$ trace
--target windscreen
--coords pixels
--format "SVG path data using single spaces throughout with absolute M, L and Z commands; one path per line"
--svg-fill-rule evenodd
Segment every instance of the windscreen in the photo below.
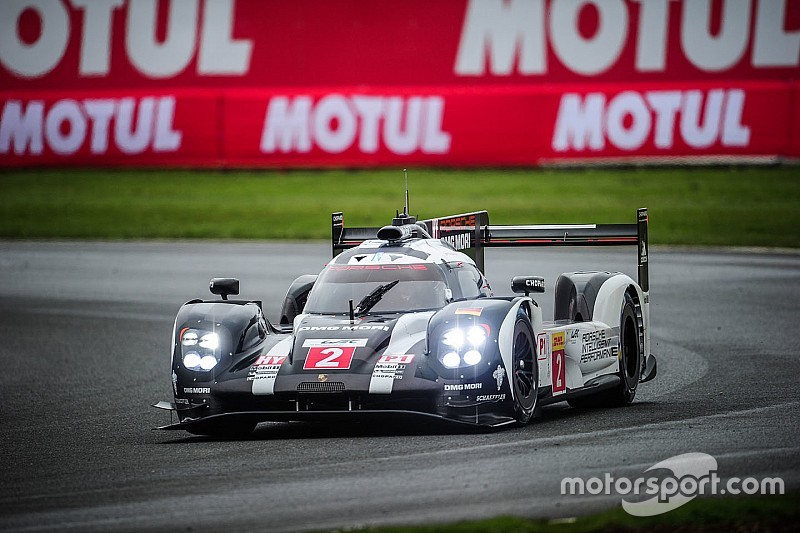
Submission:
M 370 313 L 391 313 L 438 309 L 446 304 L 446 283 L 442 272 L 434 264 L 417 264 L 385 265 L 343 265 L 331 264 L 321 274 L 310 293 L 305 309 L 306 313 L 335 314 L 349 313 L 349 299 L 356 307 L 368 295 L 379 287 L 398 280 L 398 283 L 383 293 L 378 302 L 371 307 Z

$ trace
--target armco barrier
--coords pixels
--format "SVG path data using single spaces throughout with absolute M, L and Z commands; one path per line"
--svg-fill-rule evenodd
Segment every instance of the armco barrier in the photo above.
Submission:
M 79 2 L 75 0 L 17 0 L 0 3 L 0 166 L 95 165 L 235 167 L 358 166 L 417 164 L 442 166 L 529 165 L 574 162 L 715 158 L 800 157 L 798 78 L 800 63 L 800 0 L 406 0 L 401 2 L 386 0 L 216 0 Z

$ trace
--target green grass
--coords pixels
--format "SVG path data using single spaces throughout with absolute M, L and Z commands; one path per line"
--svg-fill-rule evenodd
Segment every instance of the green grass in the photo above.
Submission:
M 36 169 L 0 171 L 0 238 L 23 239 L 34 238 L 127 239 L 166 238 L 303 239 L 330 238 L 330 212 L 344 210 L 347 225 L 383 225 L 403 202 L 403 179 L 401 170 L 257 171 L 115 170 Z M 653 244 L 722 245 L 800 247 L 800 167 L 779 167 L 696 167 L 564 170 L 496 169 L 457 170 L 415 169 L 410 171 L 411 211 L 422 218 L 487 209 L 494 224 L 537 223 L 634 222 L 636 207 L 649 207 Z
M 565 520 L 550 521 L 512 517 L 504 517 L 442 525 L 410 526 L 372 528 L 365 530 L 377 533 L 499 533 L 504 532 L 527 533 L 580 533 L 603 532 L 708 532 L 721 533 L 725 532 L 774 531 L 785 532 L 796 531 L 800 524 L 800 497 L 796 492 L 784 495 L 696 499 L 668 513 L 652 517 L 643 518 L 631 516 L 619 508 L 601 514 Z

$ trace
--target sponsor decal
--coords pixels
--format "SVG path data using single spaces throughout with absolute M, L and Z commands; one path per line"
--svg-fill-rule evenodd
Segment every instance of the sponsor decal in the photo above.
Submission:
M 298 328 L 298 332 L 309 331 L 371 331 L 375 330 L 382 331 L 389 331 L 390 327 L 382 325 L 344 325 L 340 326 L 336 325 L 328 326 L 302 326 Z
M 319 346 L 311 346 L 304 363 L 303 370 L 326 369 L 331 369 L 344 370 L 350 368 L 356 347 L 354 346 L 331 346 L 327 347 Z
M 307 153 L 316 148 L 331 154 L 342 153 L 355 146 L 363 154 L 375 154 L 382 145 L 391 153 L 405 156 L 416 152 L 426 154 L 445 154 L 449 152 L 452 136 L 442 129 L 445 101 L 441 96 L 391 96 L 330 94 L 314 102 L 312 96 L 276 96 L 270 99 L 266 113 L 260 145 L 261 152 L 266 154 L 279 153 Z
M 646 245 L 643 241 L 641 244 L 640 260 L 640 264 L 644 264 L 648 262 L 648 257 L 647 252 Z
M 401 380 L 408 365 L 400 361 L 413 361 L 414 355 L 409 354 L 407 355 L 385 355 L 381 356 L 373 369 L 370 381 L 369 389 L 369 393 L 374 394 L 388 394 L 392 392 L 395 380 Z
M 552 369 L 552 394 L 555 395 L 561 394 L 566 392 L 566 369 L 565 346 L 565 332 L 561 331 L 552 334 L 551 343 L 552 341 L 552 359 L 551 363 Z
M 741 89 L 713 89 L 706 92 L 698 90 L 676 91 L 623 92 L 609 99 L 605 93 L 591 93 L 584 95 L 569 93 L 562 95 L 551 146 L 555 152 L 604 150 L 607 142 L 619 150 L 634 151 L 641 149 L 651 139 L 656 149 L 670 151 L 677 144 L 684 144 L 695 149 L 706 149 L 714 145 L 725 147 L 745 147 L 749 145 L 751 129 L 742 123 L 746 93 Z
M 177 152 L 181 146 L 183 134 L 173 126 L 176 103 L 174 96 L 159 97 L 87 99 L 83 100 L 63 99 L 48 106 L 44 100 L 30 100 L 25 105 L 19 100 L 6 100 L 0 118 L 0 154 L 12 153 L 18 156 L 29 155 L 40 155 L 47 149 L 60 156 L 73 155 L 87 145 L 90 153 L 94 155 L 108 154 L 112 144 L 116 151 L 129 155 L 141 154 L 149 150 L 153 152 Z
M 461 233 L 459 234 L 451 234 L 444 236 L 440 238 L 441 241 L 446 243 L 453 247 L 456 251 L 467 249 L 471 247 L 471 233 Z
M 124 2 L 118 0 L 111 2 L 75 2 L 71 10 L 68 2 L 4 2 L 3 16 L 7 21 L 3 31 L 9 34 L 0 50 L 0 62 L 20 77 L 36 78 L 48 75 L 61 66 L 76 70 L 81 78 L 113 78 L 111 65 L 123 62 L 131 67 L 134 72 L 146 78 L 159 80 L 176 76 L 193 67 L 198 76 L 245 76 L 250 69 L 253 40 L 234 38 L 237 15 L 234 0 L 205 1 L 201 10 L 198 2 L 172 2 L 163 14 L 154 3 Z M 18 32 L 21 16 L 29 8 L 41 19 L 41 31 L 32 42 L 26 42 Z M 118 23 L 124 23 L 126 27 L 124 40 L 117 35 Z M 157 37 L 159 27 L 166 28 L 165 36 Z M 75 14 L 74 25 L 69 24 L 70 12 Z
M 504 369 L 499 365 L 498 366 L 492 375 L 496 381 L 498 391 L 500 390 L 503 384 L 505 373 Z
M 177 405 L 179 404 L 182 405 L 189 405 L 189 400 L 184 398 L 175 398 L 175 402 L 173 402 Z
M 459 315 L 465 315 L 480 316 L 482 312 L 482 308 L 478 307 L 466 307 L 464 308 L 460 308 L 455 311 L 454 314 Z
M 470 0 L 466 11 L 453 66 L 454 74 L 463 77 L 509 77 L 516 76 L 545 78 L 562 68 L 580 77 L 608 78 L 606 71 L 627 67 L 626 62 L 633 61 L 632 71 L 637 74 L 669 73 L 679 69 L 678 64 L 685 63 L 690 73 L 729 71 L 741 62 L 749 72 L 772 67 L 798 67 L 797 40 L 789 40 L 796 30 L 787 31 L 788 3 L 759 2 L 759 9 L 751 9 L 750 2 L 729 2 L 716 6 L 712 2 L 670 1 L 616 2 L 590 2 L 597 13 L 596 29 L 588 36 L 584 30 L 582 11 L 588 2 L 534 2 L 490 0 Z M 721 28 L 712 31 L 711 20 L 720 20 Z M 685 11 L 680 19 L 673 16 L 677 8 Z
M 306 339 L 303 343 L 303 347 L 337 346 L 346 346 L 363 347 L 367 345 L 367 338 L 361 338 L 359 339 Z
M 480 395 L 476 397 L 476 401 L 481 402 L 491 402 L 502 401 L 506 399 L 506 394 L 494 394 L 492 395 Z
M 616 335 L 612 337 L 608 335 L 607 330 L 601 330 L 585 333 L 582 337 L 582 349 L 580 363 L 586 363 L 604 359 L 615 358 L 618 356 L 619 348 L 619 339 Z
M 385 354 L 379 357 L 378 363 L 388 363 L 411 364 L 416 356 L 413 354 L 409 354 L 393 355 Z
M 260 356 L 250 368 L 247 380 L 252 382 L 252 386 L 251 391 L 253 395 L 270 395 L 274 394 L 274 386 L 279 372 L 287 358 L 285 354 L 291 347 L 292 342 L 291 338 L 286 338 L 279 343 L 273 348 L 274 354 L 268 353 Z
M 210 387 L 183 387 L 183 394 L 210 394 Z
M 546 360 L 550 355 L 551 350 L 550 337 L 549 333 L 539 333 L 537 336 L 537 360 Z
M 369 271 L 374 270 L 388 270 L 392 271 L 403 270 L 412 270 L 421 271 L 428 270 L 428 268 L 425 264 L 417 263 L 410 263 L 408 264 L 359 264 L 337 265 L 331 265 L 327 268 L 332 271 L 352 271 L 365 270 Z
M 580 330 L 576 328 L 569 331 L 569 343 L 572 344 L 576 344 L 578 341 L 580 337 Z
M 280 370 L 281 366 L 287 358 L 287 356 L 281 355 L 261 355 L 251 367 L 247 380 L 253 382 L 252 390 L 253 394 L 272 394 L 274 389 L 274 383 Z
M 177 375 L 175 371 L 173 369 L 172 376 L 172 385 L 175 396 L 176 395 L 178 394 L 177 381 Z
M 444 384 L 444 391 L 454 391 L 473 390 L 477 390 L 482 389 L 482 383 L 463 383 L 459 384 Z
M 271 355 L 262 355 L 254 362 L 253 366 L 257 367 L 268 366 L 278 366 L 282 365 L 287 358 L 287 356 Z

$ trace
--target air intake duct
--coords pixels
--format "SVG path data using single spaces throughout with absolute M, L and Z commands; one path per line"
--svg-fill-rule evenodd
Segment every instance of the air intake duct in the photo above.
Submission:
M 390 226 L 385 226 L 378 230 L 377 234 L 377 238 L 381 240 L 392 241 L 399 241 L 413 237 L 415 232 L 414 226 L 412 225 L 397 226 L 389 225 Z

